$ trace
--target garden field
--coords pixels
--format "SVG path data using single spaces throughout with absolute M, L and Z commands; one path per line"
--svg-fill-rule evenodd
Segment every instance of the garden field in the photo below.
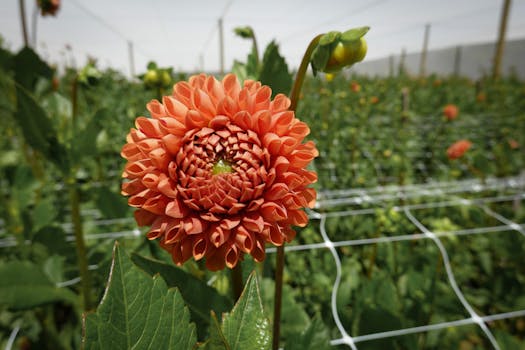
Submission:
M 315 142 L 319 154 L 307 168 L 318 173 L 316 205 L 306 211 L 310 220 L 285 247 L 287 260 L 284 267 L 280 343 L 284 349 L 525 349 L 525 103 L 525 82 L 513 77 L 475 81 L 455 76 L 412 77 L 402 73 L 382 79 L 353 75 L 351 69 L 333 77 L 320 73 L 306 76 L 295 115 L 312 130 L 306 139 Z M 138 227 L 125 197 L 121 195 L 122 174 L 127 161 L 120 154 L 137 116 L 151 116 L 145 104 L 170 93 L 174 83 L 188 79 L 189 75 L 161 69 L 155 71 L 163 78 L 152 83 L 152 76 L 131 80 L 112 70 L 99 71 L 95 61 L 76 71 L 71 68 L 58 72 L 29 48 L 16 52 L 0 48 L 0 195 L 0 347 L 7 349 L 55 349 L 108 348 L 83 342 L 83 336 L 104 335 L 101 311 L 93 312 L 103 297 L 120 313 L 119 290 L 106 288 L 109 272 L 138 286 L 162 280 L 164 291 L 149 295 L 151 306 L 168 294 L 166 286 L 178 288 L 179 304 L 190 308 L 171 321 L 172 329 L 190 329 L 204 349 L 231 349 L 205 339 L 216 337 L 212 309 L 219 319 L 235 305 L 229 269 L 210 271 L 202 261 L 189 260 L 178 268 L 156 241 L 146 239 L 147 228 Z M 260 292 L 263 307 L 252 313 L 272 324 L 276 248 L 268 244 L 266 261 L 258 263 L 248 254 L 244 256 L 242 278 L 249 281 L 241 301 Z M 470 146 L 451 153 L 449 147 L 462 140 Z M 230 323 L 244 305 L 239 303 L 231 313 Z M 257 282 L 247 276 L 255 269 Z

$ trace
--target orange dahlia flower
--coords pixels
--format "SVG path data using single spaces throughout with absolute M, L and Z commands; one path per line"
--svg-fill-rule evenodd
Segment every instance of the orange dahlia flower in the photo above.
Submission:
M 447 120 L 451 121 L 452 120 L 456 119 L 459 113 L 459 110 L 457 106 L 453 104 L 447 104 L 443 109 L 443 114 Z
M 159 239 L 162 247 L 170 252 L 175 263 L 180 265 L 192 257 L 197 260 L 205 258 L 206 266 L 211 270 L 234 267 L 245 254 L 251 254 L 256 262 L 265 259 L 265 243 L 279 246 L 294 239 L 295 233 L 291 226 L 305 226 L 309 220 L 303 208 L 315 205 L 316 191 L 308 186 L 317 180 L 317 173 L 304 169 L 318 153 L 313 141 L 302 142 L 310 130 L 306 124 L 295 118 L 294 112 L 289 110 L 290 100 L 280 93 L 271 101 L 271 89 L 259 82 L 248 80 L 241 86 L 235 75 L 227 75 L 220 82 L 211 76 L 201 74 L 174 85 L 172 95 L 163 97 L 162 103 L 156 100 L 151 101 L 147 106 L 152 118 L 138 117 L 120 154 L 127 160 L 123 176 L 126 180 L 122 186 L 122 193 L 127 196 L 129 205 L 136 207 L 135 216 L 138 226 L 151 226 L 147 235 L 149 239 Z
M 41 11 L 41 15 L 44 16 L 50 15 L 55 16 L 58 11 L 60 8 L 60 0 L 37 0 L 37 4 L 39 7 Z
M 463 156 L 473 144 L 470 141 L 466 140 L 460 140 L 451 145 L 447 150 L 447 155 L 449 159 L 454 160 L 452 159 L 457 159 Z

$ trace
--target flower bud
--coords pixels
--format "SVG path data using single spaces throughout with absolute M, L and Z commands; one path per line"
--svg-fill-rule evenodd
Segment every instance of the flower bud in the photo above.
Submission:
M 367 44 L 364 36 L 368 31 L 370 27 L 361 27 L 352 29 L 343 33 L 337 32 L 330 32 L 324 35 L 320 38 L 318 46 L 314 50 L 311 61 L 314 72 L 319 71 L 330 73 L 336 73 L 343 69 L 363 60 L 367 52 Z

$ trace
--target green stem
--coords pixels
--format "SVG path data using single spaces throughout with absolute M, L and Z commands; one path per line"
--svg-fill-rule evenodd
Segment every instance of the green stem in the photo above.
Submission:
M 234 300 L 237 301 L 242 293 L 243 289 L 242 267 L 242 265 L 240 261 L 237 264 L 231 271 L 232 291 Z
M 285 258 L 284 242 L 282 246 L 277 247 L 276 262 L 275 283 L 274 306 L 273 332 L 272 347 L 273 350 L 279 350 L 280 327 L 280 323 L 282 300 L 283 274 Z
M 300 92 L 303 84 L 307 69 L 311 59 L 311 56 L 318 43 L 320 39 L 324 34 L 321 34 L 312 39 L 306 50 L 298 70 L 295 80 L 294 84 L 290 93 L 290 98 L 291 102 L 290 109 L 294 111 L 296 110 Z
M 92 306 L 91 291 L 91 277 L 88 270 L 88 266 L 87 251 L 83 233 L 83 230 L 80 211 L 80 197 L 76 181 L 73 176 L 68 180 L 71 211 L 71 216 L 74 232 L 78 266 L 81 280 L 82 295 L 83 295 L 84 310 L 86 311 L 90 310 Z
M 22 30 L 24 42 L 24 47 L 29 47 L 29 44 L 27 30 L 26 18 L 25 9 L 25 0 L 19 0 L 20 15 Z
M 282 246 L 277 247 L 276 261 L 275 282 L 274 307 L 272 349 L 275 350 L 279 349 L 280 328 L 280 324 L 282 300 L 283 274 L 285 258 L 284 242 Z M 297 107 L 299 97 L 311 56 L 320 39 L 325 34 L 320 34 L 310 41 L 303 57 L 295 78 L 294 84 L 290 93 L 290 98 L 291 104 L 289 109 L 295 112 Z

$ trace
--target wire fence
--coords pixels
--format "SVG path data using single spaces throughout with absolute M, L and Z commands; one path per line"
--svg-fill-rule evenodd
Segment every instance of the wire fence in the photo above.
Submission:
M 475 325 L 480 328 L 495 350 L 501 348 L 488 324 L 497 320 L 525 317 L 525 309 L 482 315 L 470 304 L 459 286 L 446 248 L 442 241 L 444 237 L 459 237 L 471 235 L 494 235 L 510 231 L 518 232 L 525 238 L 525 224 L 514 221 L 488 207 L 493 204 L 507 204 L 519 207 L 525 198 L 525 174 L 518 176 L 503 178 L 489 178 L 483 181 L 474 179 L 401 186 L 390 185 L 370 188 L 321 191 L 315 209 L 310 211 L 311 225 L 318 225 L 321 241 L 316 243 L 289 245 L 285 247 L 287 252 L 307 251 L 326 249 L 331 253 L 335 266 L 336 274 L 331 290 L 330 304 L 331 314 L 341 337 L 330 340 L 333 346 L 345 345 L 355 350 L 359 348 L 359 343 L 468 325 Z M 422 325 L 367 334 L 353 335 L 341 321 L 337 298 L 343 274 L 343 262 L 337 248 L 385 244 L 406 241 L 419 241 L 426 240 L 433 242 L 439 251 L 449 284 L 457 298 L 467 313 L 469 317 Z M 371 214 L 384 207 L 402 214 L 420 231 L 415 233 L 389 236 L 383 235 L 377 237 L 346 240 L 332 240 L 327 225 L 327 219 L 341 217 L 356 217 Z M 497 221 L 501 225 L 464 228 L 450 231 L 434 232 L 430 229 L 414 214 L 417 210 L 453 207 L 456 206 L 475 206 Z M 120 238 L 137 238 L 143 235 L 130 218 L 117 218 L 115 219 L 96 219 L 90 222 L 92 226 L 103 227 L 117 224 L 128 225 L 131 229 L 88 234 L 86 240 L 112 240 Z M 18 244 L 14 239 L 7 237 L 0 240 L 0 248 L 6 248 Z M 57 287 L 67 287 L 80 282 L 80 277 L 57 283 Z M 96 211 L 85 211 L 84 215 L 94 217 L 98 215 Z M 61 225 L 67 232 L 70 228 L 70 223 L 65 223 Z M 68 234 L 65 241 L 74 242 L 73 235 Z M 268 248 L 266 253 L 275 254 L 276 248 Z M 90 269 L 98 269 L 94 264 Z M 392 206 L 392 202 L 400 204 Z

